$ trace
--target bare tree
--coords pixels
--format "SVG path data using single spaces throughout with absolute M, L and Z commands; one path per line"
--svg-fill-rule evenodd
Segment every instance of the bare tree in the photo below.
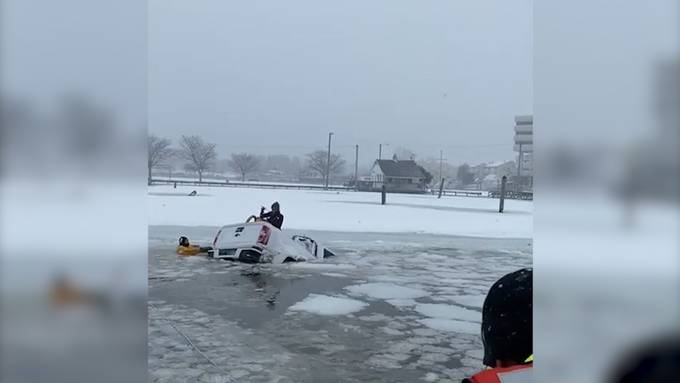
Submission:
M 199 177 L 199 182 L 202 182 L 202 174 L 211 167 L 217 156 L 215 149 L 216 145 L 212 143 L 207 143 L 203 141 L 203 139 L 197 136 L 182 136 L 180 143 L 180 149 L 179 154 L 187 163 L 184 169 L 195 171 Z
M 229 162 L 229 166 L 235 171 L 241 174 L 243 182 L 244 180 L 245 182 L 246 174 L 250 173 L 258 168 L 260 164 L 259 159 L 255 155 L 247 153 L 239 153 L 231 155 L 231 159 Z
M 173 151 L 170 147 L 171 141 L 165 138 L 161 138 L 154 135 L 148 135 L 148 184 L 151 185 L 151 174 L 153 168 L 164 163 L 173 153 Z
M 328 152 L 324 150 L 318 150 L 308 154 L 307 159 L 308 167 L 319 174 L 324 180 L 327 175 L 327 169 L 329 169 L 331 175 L 340 173 L 344 169 L 345 162 L 339 154 L 332 154 L 330 160 L 330 166 L 327 167 L 328 155 Z

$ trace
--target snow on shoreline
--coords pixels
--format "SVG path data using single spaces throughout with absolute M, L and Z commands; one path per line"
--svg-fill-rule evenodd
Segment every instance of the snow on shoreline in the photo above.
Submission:
M 347 232 L 404 233 L 402 232 L 493 238 L 531 238 L 533 229 L 532 211 L 534 204 L 530 201 L 506 200 L 504 214 L 497 213 L 498 200 L 486 198 L 448 197 L 440 199 L 430 195 L 389 194 L 385 206 L 380 205 L 378 193 L 289 190 L 179 186 L 175 189 L 170 185 L 150 186 L 148 197 L 149 225 L 216 226 L 244 221 L 250 215 L 259 213 L 260 206 L 268 207 L 273 201 L 279 201 L 285 218 L 284 227 L 290 229 Z M 200 198 L 187 196 L 192 190 L 196 190 Z

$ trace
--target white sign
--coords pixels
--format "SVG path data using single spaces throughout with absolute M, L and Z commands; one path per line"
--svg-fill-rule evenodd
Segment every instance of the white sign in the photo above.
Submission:
M 515 125 L 514 129 L 515 133 L 514 138 L 514 151 L 520 151 L 520 145 L 522 152 L 533 152 L 533 115 L 525 115 L 523 116 L 515 116 Z

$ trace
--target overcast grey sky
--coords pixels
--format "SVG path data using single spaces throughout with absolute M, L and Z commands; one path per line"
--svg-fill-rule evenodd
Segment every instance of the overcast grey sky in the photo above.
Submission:
M 148 109 L 150 132 L 176 140 L 183 134 L 196 134 L 217 143 L 221 156 L 238 150 L 259 153 L 303 154 L 326 146 L 328 131 L 334 132 L 334 150 L 353 160 L 354 145 L 359 143 L 362 164 L 377 158 L 378 143 L 390 143 L 384 153 L 401 146 L 414 150 L 420 158 L 438 157 L 440 148 L 451 163 L 513 159 L 513 116 L 532 113 L 532 1 L 336 1 L 332 2 L 298 1 L 151 0 L 149 4 Z

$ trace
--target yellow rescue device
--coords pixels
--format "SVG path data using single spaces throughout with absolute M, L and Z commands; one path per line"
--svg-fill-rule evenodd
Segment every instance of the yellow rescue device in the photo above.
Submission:
M 201 249 L 200 247 L 195 245 L 183 246 L 179 245 L 181 246 L 177 246 L 176 251 L 177 254 L 183 256 L 190 256 L 197 255 L 199 254 Z

